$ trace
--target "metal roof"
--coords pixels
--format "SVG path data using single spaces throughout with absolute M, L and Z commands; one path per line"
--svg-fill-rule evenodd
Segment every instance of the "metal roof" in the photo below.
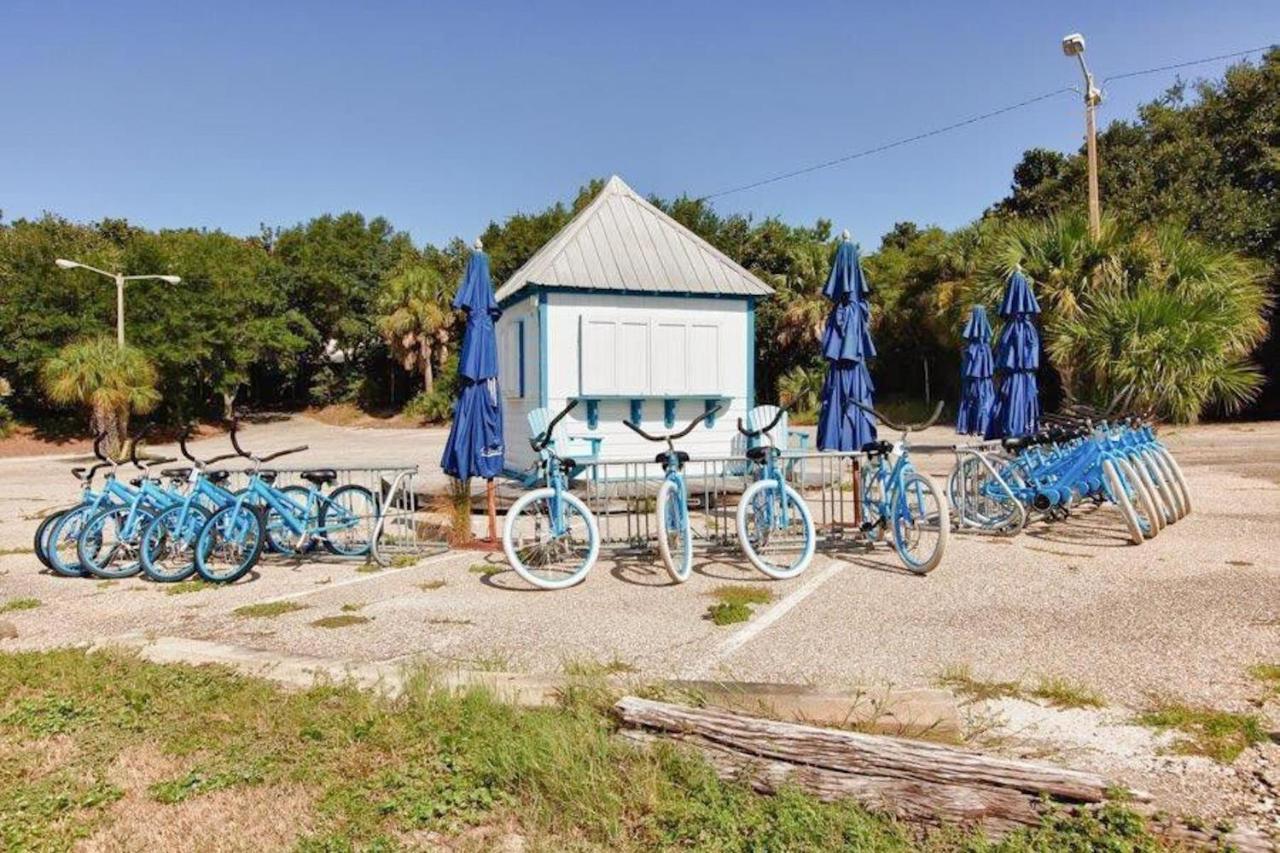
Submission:
M 495 295 L 500 302 L 530 285 L 558 288 L 583 288 L 645 294 L 669 293 L 748 296 L 762 296 L 774 293 L 771 288 L 734 261 L 647 201 L 616 175 L 610 178 L 598 196 L 537 252 L 502 285 Z

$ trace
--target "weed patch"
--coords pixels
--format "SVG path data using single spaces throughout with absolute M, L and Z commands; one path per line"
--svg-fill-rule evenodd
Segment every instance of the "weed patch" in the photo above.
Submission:
M 468 570 L 470 573 L 477 574 L 484 576 L 489 576 L 499 572 L 503 569 L 499 564 L 487 562 L 479 562 L 469 566 Z
M 706 617 L 717 626 L 723 626 L 748 621 L 752 613 L 751 606 L 738 602 L 719 602 L 708 607 Z
M 199 592 L 204 590 L 217 588 L 221 585 L 210 583 L 201 579 L 186 581 L 166 585 L 164 589 L 165 595 L 179 595 Z
M 707 594 L 722 603 L 733 604 L 751 605 L 768 603 L 775 599 L 774 593 L 768 589 L 760 586 L 737 584 L 729 584 L 716 587 Z
M 306 609 L 306 606 L 290 601 L 280 601 L 276 602 L 269 602 L 243 606 L 234 610 L 233 615 L 243 618 L 266 618 L 279 616 L 300 610 Z
M 342 605 L 340 609 L 345 613 L 350 613 L 357 612 L 365 607 L 365 603 L 348 603 Z
M 1230 764 L 1247 748 L 1268 738 L 1258 716 L 1189 706 L 1165 700 L 1137 717 L 1138 724 L 1162 730 L 1174 730 L 1183 735 L 1175 741 L 1174 748 L 1178 753 L 1206 756 L 1224 764 Z
M 982 679 L 974 676 L 969 666 L 963 664 L 946 667 L 935 681 L 938 686 L 949 688 L 964 698 L 974 701 L 987 701 L 1005 698 L 1023 698 L 1022 686 L 1017 681 L 999 681 Z
M 435 579 L 423 582 L 416 585 L 421 591 L 432 591 L 444 587 L 447 582 L 443 579 Z
M 41 600 L 31 597 L 12 598 L 0 605 L 0 613 L 5 613 L 21 611 L 33 609 L 41 606 Z
M 344 614 L 320 618 L 310 623 L 314 627 L 333 629 L 371 622 L 371 617 L 349 614 Z
M 357 567 L 356 572 L 363 574 L 370 574 L 379 572 L 383 569 L 378 563 L 372 562 L 367 562 Z
M 1028 693 L 1033 697 L 1042 700 L 1055 707 L 1062 708 L 1100 708 L 1105 706 L 1106 702 L 1100 694 L 1085 686 L 1060 677 L 1048 677 L 1040 679 Z
M 1280 694 L 1280 664 L 1259 664 L 1249 668 L 1249 675 L 1267 687 L 1270 692 Z

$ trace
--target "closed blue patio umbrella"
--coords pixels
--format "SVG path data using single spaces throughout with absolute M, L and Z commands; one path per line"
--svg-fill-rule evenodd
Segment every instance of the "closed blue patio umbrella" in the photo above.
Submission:
M 453 304 L 453 308 L 464 310 L 467 317 L 458 370 L 459 393 L 453 411 L 453 419 L 441 461 L 445 473 L 462 481 L 477 477 L 489 480 L 490 539 L 496 539 L 496 512 L 493 493 L 493 478 L 502 472 L 504 460 L 503 419 L 498 383 L 498 359 L 494 322 L 500 314 L 490 279 L 488 259 L 478 239 Z
M 961 335 L 966 342 L 962 356 L 962 394 L 957 419 L 956 430 L 958 434 L 984 435 L 987 430 L 995 400 L 995 392 L 993 380 L 994 360 L 991 348 L 992 330 L 984 306 L 974 305 Z
M 1010 276 L 999 311 L 1005 322 L 1000 334 L 995 354 L 995 369 L 1002 376 L 994 409 L 985 434 L 986 438 L 1021 437 L 1035 432 L 1039 427 L 1040 408 L 1036 375 L 1039 365 L 1040 338 L 1033 319 L 1041 311 L 1025 275 L 1017 268 Z
M 870 417 L 854 404 L 872 405 L 874 388 L 866 361 L 877 354 L 869 330 L 870 319 L 867 298 L 871 292 L 863 273 L 857 248 L 845 231 L 822 294 L 833 303 L 821 340 L 822 353 L 830 364 L 821 394 L 821 408 L 816 439 L 820 450 L 857 450 L 876 439 L 876 426 Z

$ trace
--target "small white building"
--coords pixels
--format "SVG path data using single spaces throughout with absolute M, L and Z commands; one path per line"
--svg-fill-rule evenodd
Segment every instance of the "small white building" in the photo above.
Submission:
M 773 293 L 770 287 L 639 195 L 615 175 L 598 196 L 505 282 L 495 294 L 504 312 L 497 323 L 508 469 L 527 470 L 536 459 L 529 445 L 528 413 L 540 406 L 556 413 L 572 398 L 580 402 L 567 421 L 570 436 L 600 438 L 600 460 L 652 458 L 661 448 L 634 435 L 621 421 L 635 419 L 652 434 L 668 432 L 717 404 L 725 408 L 709 425 L 698 429 L 677 444 L 696 458 L 728 456 L 738 420 L 755 404 L 755 300 Z

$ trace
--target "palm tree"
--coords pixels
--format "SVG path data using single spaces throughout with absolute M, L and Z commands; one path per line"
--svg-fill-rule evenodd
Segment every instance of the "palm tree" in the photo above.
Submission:
M 795 366 L 780 378 L 778 384 L 779 400 L 783 406 L 791 410 L 801 419 L 811 418 L 817 413 L 825 377 L 825 370 L 817 367 Z
M 435 385 L 434 368 L 437 363 L 443 364 L 448 354 L 448 346 L 454 332 L 455 316 L 449 303 L 450 296 L 441 276 L 434 268 L 420 263 L 414 263 L 400 268 L 386 280 L 378 305 L 381 315 L 378 319 L 378 327 L 397 361 L 409 372 L 421 371 L 424 391 L 430 393 Z
M 40 375 L 41 386 L 52 402 L 61 405 L 85 405 L 90 411 L 90 423 L 95 435 L 106 431 L 112 454 L 123 446 L 131 413 L 143 414 L 152 410 L 161 399 L 156 387 L 158 373 L 143 352 L 133 347 L 120 347 L 113 338 L 103 336 L 77 341 L 65 346 L 42 364 Z

